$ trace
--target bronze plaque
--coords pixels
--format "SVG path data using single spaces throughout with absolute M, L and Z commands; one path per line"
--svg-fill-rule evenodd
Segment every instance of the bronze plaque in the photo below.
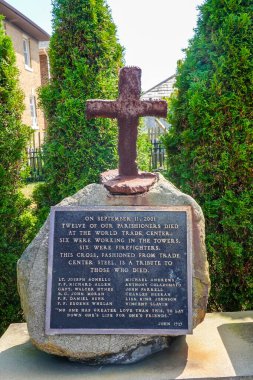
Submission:
M 192 247 L 191 208 L 187 206 L 169 207 L 106 207 L 53 207 L 51 211 L 46 316 L 46 333 L 50 335 L 57 334 L 130 334 L 183 335 L 192 331 Z

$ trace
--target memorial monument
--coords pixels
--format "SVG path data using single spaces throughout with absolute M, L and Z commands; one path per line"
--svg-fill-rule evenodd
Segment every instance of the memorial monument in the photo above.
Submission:
M 119 127 L 119 169 L 101 174 L 101 184 L 91 184 L 51 209 L 50 217 L 22 256 L 18 264 L 18 286 L 31 340 L 39 349 L 49 353 L 92 364 L 121 363 L 132 363 L 167 347 L 176 336 L 188 334 L 204 319 L 210 284 L 205 246 L 204 218 L 200 206 L 189 196 L 182 193 L 159 174 L 139 172 L 136 163 L 136 147 L 138 118 L 145 115 L 166 116 L 167 108 L 165 101 L 140 101 L 141 81 L 141 70 L 135 67 L 121 69 L 119 84 L 119 97 L 117 101 L 91 100 L 87 102 L 87 117 L 116 117 Z

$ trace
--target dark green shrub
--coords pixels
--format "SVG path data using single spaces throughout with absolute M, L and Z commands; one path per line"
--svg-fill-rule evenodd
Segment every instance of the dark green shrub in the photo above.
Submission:
M 139 121 L 138 135 L 137 142 L 137 159 L 138 169 L 142 171 L 147 171 L 147 172 L 151 170 L 150 164 L 151 158 L 151 151 L 152 145 L 147 133 L 144 129 L 144 123 L 142 118 L 140 118 Z
M 122 64 L 122 49 L 116 38 L 116 28 L 111 18 L 110 12 L 104 0 L 54 0 L 53 5 L 53 34 L 50 44 L 51 82 L 41 90 L 40 97 L 48 122 L 48 130 L 46 143 L 44 147 L 45 161 L 46 183 L 41 190 L 37 190 L 36 198 L 43 207 L 44 212 L 49 206 L 55 204 L 63 198 L 74 193 L 89 183 L 98 181 L 100 172 L 116 166 L 117 162 L 117 155 L 116 142 L 117 130 L 116 123 L 106 119 L 95 119 L 87 121 L 85 115 L 86 99 L 114 99 L 117 95 L 118 71 Z
M 178 66 L 176 92 L 172 100 L 170 119 L 172 129 L 165 139 L 169 157 L 169 178 L 173 181 L 184 191 L 192 195 L 202 206 L 206 219 L 207 244 L 212 284 L 209 309 L 224 310 L 240 310 L 249 309 L 253 307 L 253 187 L 253 96 L 253 49 L 252 0 L 207 0 L 202 7 L 195 35 L 186 51 L 186 60 Z
M 23 100 L 23 95 L 19 87 L 18 76 L 18 71 L 15 65 L 15 55 L 11 40 L 5 34 L 2 17 L 0 20 L 0 195 L 0 295 L 0 335 L 10 322 L 19 321 L 21 316 L 19 300 L 16 287 L 16 263 L 20 255 L 32 237 L 34 220 L 27 209 L 29 203 L 19 191 L 23 160 L 24 151 L 29 138 L 29 128 L 22 124 L 21 117 L 24 109 Z

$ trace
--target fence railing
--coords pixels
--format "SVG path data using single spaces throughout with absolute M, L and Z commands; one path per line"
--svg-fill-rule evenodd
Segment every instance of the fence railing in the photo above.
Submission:
M 162 143 L 158 141 L 159 142 L 153 142 L 152 144 L 150 157 L 151 165 L 150 165 L 152 170 L 163 170 L 167 169 L 167 162 L 166 151 Z
M 41 148 L 29 148 L 27 152 L 29 175 L 27 179 L 28 182 L 32 182 L 43 181 L 45 178 L 44 162 L 43 149 Z M 167 163 L 166 150 L 161 142 L 153 142 L 151 147 L 150 154 L 150 162 L 151 170 L 167 170 Z
M 45 176 L 44 167 L 43 153 L 43 149 L 41 148 L 29 148 L 27 152 L 28 163 L 29 171 L 30 169 L 29 175 L 27 179 L 28 182 L 32 182 L 43 181 Z

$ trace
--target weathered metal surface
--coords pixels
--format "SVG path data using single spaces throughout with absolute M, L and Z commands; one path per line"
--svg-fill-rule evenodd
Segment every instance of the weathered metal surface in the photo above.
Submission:
M 117 101 L 99 100 L 88 100 L 86 110 L 87 118 L 98 117 L 103 117 L 114 118 L 118 120 L 119 134 L 118 142 L 119 160 L 119 175 L 124 176 L 138 176 L 138 170 L 136 161 L 137 155 L 136 147 L 138 130 L 139 117 L 146 116 L 166 117 L 167 113 L 167 105 L 166 101 L 160 100 L 140 101 L 141 89 L 141 69 L 136 67 L 125 67 L 121 69 L 119 79 L 119 96 Z

